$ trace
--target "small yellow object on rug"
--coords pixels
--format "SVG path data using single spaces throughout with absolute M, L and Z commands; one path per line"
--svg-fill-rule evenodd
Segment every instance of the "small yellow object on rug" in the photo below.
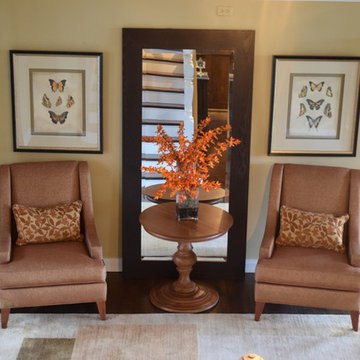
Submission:
M 247 354 L 243 356 L 238 360 L 264 360 L 263 358 L 258 355 L 254 354 Z

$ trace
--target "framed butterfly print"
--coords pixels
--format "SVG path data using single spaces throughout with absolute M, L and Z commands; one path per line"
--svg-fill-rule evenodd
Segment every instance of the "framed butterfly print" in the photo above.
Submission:
M 356 156 L 356 148 L 359 117 L 359 95 L 360 57 L 321 57 L 299 56 L 273 56 L 272 96 L 268 154 L 273 155 L 293 155 L 342 156 Z
M 102 136 L 102 53 L 33 51 L 10 50 L 12 97 L 13 129 L 13 137 L 14 151 L 43 152 L 103 153 Z

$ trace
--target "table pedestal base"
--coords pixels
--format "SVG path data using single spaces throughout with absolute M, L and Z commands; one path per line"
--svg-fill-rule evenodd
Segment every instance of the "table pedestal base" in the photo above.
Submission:
M 163 310 L 171 312 L 194 313 L 205 311 L 213 307 L 218 303 L 219 297 L 218 292 L 214 289 L 203 284 L 193 283 L 195 286 L 192 292 L 180 292 L 175 290 L 176 282 L 168 282 L 152 289 L 150 293 L 150 300 L 153 305 Z

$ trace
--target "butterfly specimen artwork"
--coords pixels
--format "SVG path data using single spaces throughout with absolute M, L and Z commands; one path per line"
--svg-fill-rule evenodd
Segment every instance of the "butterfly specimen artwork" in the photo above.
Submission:
M 50 84 L 51 88 L 52 91 L 55 92 L 57 91 L 62 92 L 64 91 L 66 80 L 62 80 L 58 82 L 52 79 L 49 79 Z
M 314 126 L 315 128 L 319 128 L 318 127 L 322 118 L 322 116 L 319 116 L 315 118 L 315 119 L 310 116 L 307 115 L 306 118 L 308 122 L 309 127 L 310 129 Z
M 67 95 L 66 105 L 65 103 L 62 107 L 63 102 L 63 98 L 60 96 L 54 98 L 55 94 L 51 95 L 51 92 L 48 96 L 45 92 L 42 98 L 42 105 L 48 109 L 52 109 L 52 100 L 55 105 L 57 109 L 57 113 L 51 110 L 48 110 L 48 113 L 50 116 L 51 123 L 56 124 L 54 125 L 60 124 L 64 124 L 69 114 L 69 111 L 65 111 L 65 105 L 67 109 L 70 109 L 75 103 L 74 97 L 71 95 Z M 52 79 L 48 79 L 50 83 L 52 92 L 54 93 L 58 91 L 59 92 L 63 93 L 65 89 L 66 79 L 62 80 L 58 82 Z
M 55 105 L 58 106 L 60 106 L 62 103 L 62 98 L 59 96 L 57 100 Z
M 299 101 L 306 101 L 306 103 L 302 102 L 299 103 L 300 108 L 299 113 L 297 118 L 299 118 L 306 114 L 306 120 L 308 131 L 312 129 L 316 129 L 317 131 L 324 114 L 327 118 L 331 118 L 332 115 L 331 110 L 331 106 L 329 102 L 323 110 L 322 106 L 326 100 L 324 98 L 320 98 L 323 88 L 325 84 L 325 81 L 310 80 L 307 82 L 311 91 L 312 92 L 308 93 L 308 86 L 305 84 L 299 84 L 301 89 L 298 94 Z M 332 96 L 331 86 L 328 86 L 326 92 L 326 96 Z M 318 114 L 320 110 L 322 115 Z M 314 93 L 321 93 L 318 95 Z
M 302 103 L 300 103 L 300 106 L 299 117 L 305 114 L 307 110 L 306 109 L 305 105 Z
M 298 93 L 298 98 L 301 98 L 299 105 L 300 109 L 297 118 L 303 117 L 306 113 L 306 119 L 302 118 L 306 125 L 308 131 L 318 130 L 318 129 L 324 114 L 328 119 L 332 116 L 330 103 L 327 103 L 324 109 L 323 106 L 325 99 L 320 97 L 323 89 L 326 81 L 314 81 L 310 80 L 307 82 L 311 91 L 312 92 L 308 93 L 308 86 L 305 84 L 299 84 L 300 91 Z M 332 96 L 331 86 L 327 86 L 326 95 L 329 96 L 330 92 Z M 305 103 L 302 101 L 306 101 Z
M 13 117 L 13 139 L 14 151 L 102 153 L 102 54 L 93 52 L 47 51 L 10 50 L 10 63 Z
M 51 91 L 43 94 L 41 103 L 46 109 L 48 114 L 44 120 L 49 118 L 50 115 L 50 120 L 45 121 L 49 124 L 43 126 L 56 126 L 61 125 L 61 128 L 66 128 L 65 123 L 68 117 L 70 117 L 69 109 L 75 105 L 75 100 L 73 96 L 68 93 L 69 85 L 65 89 L 65 84 L 69 80 L 65 79 L 58 81 L 58 82 L 51 78 L 46 77 L 50 84 Z M 74 117 L 74 113 L 71 109 L 72 120 Z M 71 125 L 71 121 L 68 120 L 67 124 Z M 45 86 L 44 82 L 42 86 Z
M 324 103 L 325 99 L 318 98 L 314 97 L 315 93 L 311 98 L 307 97 L 308 95 L 308 86 L 304 84 L 301 85 L 301 89 L 298 93 L 298 98 L 305 100 L 307 104 L 308 108 L 307 108 L 305 103 L 301 102 L 299 103 L 300 108 L 298 118 L 301 117 L 307 113 L 307 111 L 316 111 L 320 110 L 323 103 Z M 324 86 L 325 81 L 317 82 L 310 80 L 308 82 L 311 92 L 315 91 L 321 93 Z M 308 115 L 306 117 L 310 130 L 313 126 L 317 128 L 321 120 L 322 116 L 312 117 Z M 332 88 L 329 86 L 326 91 L 326 95 L 330 94 Z
M 273 57 L 271 123 L 268 152 L 271 155 L 313 155 L 318 156 L 334 154 L 342 156 L 356 156 L 356 145 L 358 141 L 358 130 L 360 119 L 360 99 L 359 95 L 360 83 L 360 57 L 298 56 L 286 56 L 280 55 Z
M 303 98 L 306 97 L 307 93 L 308 87 L 304 85 L 298 95 L 299 98 Z
M 328 117 L 329 118 L 333 117 L 332 116 L 331 106 L 330 103 L 327 103 L 324 109 L 324 115 Z
M 46 107 L 47 108 L 51 108 L 52 104 L 51 104 L 50 100 L 46 94 L 43 94 L 42 101 L 42 105 Z
M 57 114 L 54 112 L 50 110 L 49 109 L 49 114 L 52 122 L 55 124 L 59 123 L 60 124 L 64 124 L 68 114 L 68 111 L 66 111 L 61 114 Z
M 307 102 L 310 108 L 310 110 L 319 110 L 321 105 L 323 104 L 324 100 L 325 99 L 321 99 L 317 101 L 316 102 L 310 99 L 306 99 Z
M 56 113 L 52 110 L 48 110 L 50 117 L 51 122 L 56 125 L 59 124 L 64 124 L 66 120 L 69 113 L 69 111 L 64 111 L 60 113 Z M 42 101 L 42 105 L 47 108 L 50 109 L 52 108 L 52 104 L 47 94 L 43 94 Z M 68 108 L 72 107 L 75 103 L 73 96 L 69 95 L 68 95 L 66 103 L 66 108 Z M 60 105 L 60 109 L 65 107 L 61 107 L 63 103 L 62 97 L 58 96 L 55 103 L 55 99 L 53 99 L 57 108 L 58 108 Z M 63 83 L 62 82 L 58 83 L 56 83 L 57 85 L 55 86 L 60 86 L 58 85 Z M 63 79 L 64 83 L 65 85 L 65 79 L 64 81 Z M 62 88 L 63 92 L 64 88 Z
M 311 91 L 316 91 L 314 90 L 321 91 L 325 82 L 323 81 L 319 82 L 321 83 L 316 84 L 312 81 L 309 81 L 309 83 Z
M 72 107 L 75 103 L 75 101 L 73 97 L 74 96 L 68 95 L 66 106 L 68 108 Z

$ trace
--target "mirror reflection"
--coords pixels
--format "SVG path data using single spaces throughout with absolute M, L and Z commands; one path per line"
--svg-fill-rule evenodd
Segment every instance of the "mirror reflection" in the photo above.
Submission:
M 192 49 L 175 50 L 165 49 L 142 49 L 142 136 L 154 136 L 158 124 L 162 125 L 167 134 L 176 142 L 178 128 L 180 121 L 184 121 L 185 129 L 185 135 L 190 139 L 199 121 L 208 116 L 212 119 L 209 128 L 214 128 L 231 123 L 231 92 L 233 61 L 233 51 L 202 52 Z M 211 171 L 209 180 L 217 180 L 222 184 L 221 188 L 206 192 L 200 188 L 200 201 L 209 203 L 228 211 L 229 205 L 230 151 L 226 151 L 219 162 Z M 141 234 L 141 257 L 143 261 L 150 260 L 171 260 L 173 254 L 176 250 L 177 244 L 173 242 L 169 242 L 153 237 L 142 229 Z M 196 253 L 199 261 L 226 261 L 227 255 L 227 234 L 212 241 L 193 244 Z M 154 200 L 155 192 L 164 181 L 159 174 L 151 174 L 142 172 L 142 211 L 163 201 L 176 201 L 167 194 L 158 200 Z M 156 144 L 142 141 L 142 166 L 157 166 L 158 148 Z

